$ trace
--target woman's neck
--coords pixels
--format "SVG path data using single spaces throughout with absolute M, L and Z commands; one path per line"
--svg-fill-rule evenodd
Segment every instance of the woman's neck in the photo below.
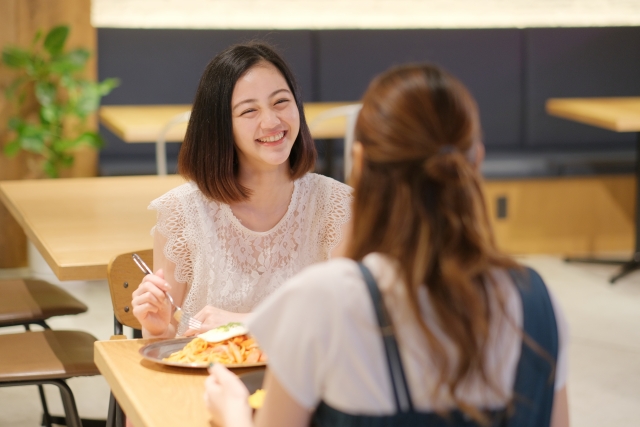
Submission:
M 233 213 L 242 223 L 246 227 L 254 231 L 268 231 L 278 223 L 286 213 L 289 205 L 294 187 L 287 163 L 271 170 L 250 170 L 241 167 L 239 174 L 239 181 L 241 185 L 249 189 L 251 194 L 248 200 L 230 204 Z

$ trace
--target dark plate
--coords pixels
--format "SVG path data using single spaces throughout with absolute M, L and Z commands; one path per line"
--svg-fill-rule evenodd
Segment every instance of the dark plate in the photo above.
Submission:
M 142 347 L 139 351 L 143 358 L 163 365 L 180 367 L 195 368 L 207 368 L 210 363 L 187 363 L 171 362 L 163 360 L 165 358 L 178 351 L 183 349 L 185 345 L 194 339 L 194 337 L 183 337 L 155 342 Z M 258 362 L 260 363 L 242 364 L 232 364 L 224 365 L 230 368 L 243 368 L 250 367 L 265 366 L 267 362 Z
M 262 388 L 265 373 L 265 369 L 262 369 L 239 375 L 240 380 L 244 383 L 248 390 L 251 395 L 257 390 Z

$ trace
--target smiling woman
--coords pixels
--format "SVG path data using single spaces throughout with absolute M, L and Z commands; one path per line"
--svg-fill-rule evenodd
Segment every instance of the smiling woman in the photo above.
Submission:
M 257 42 L 230 47 L 215 57 L 207 66 L 200 81 L 179 160 L 179 172 L 190 181 L 152 202 L 150 208 L 158 211 L 157 225 L 154 229 L 154 274 L 147 275 L 133 295 L 133 312 L 143 325 L 143 335 L 151 337 L 170 337 L 179 334 L 191 335 L 198 332 L 172 322 L 166 292 L 189 314 L 203 322 L 202 331 L 230 322 L 241 322 L 254 307 L 302 268 L 340 253 L 350 217 L 351 192 L 349 187 L 329 178 L 311 173 L 316 159 L 315 147 L 306 122 L 297 84 L 287 64 L 271 47 Z

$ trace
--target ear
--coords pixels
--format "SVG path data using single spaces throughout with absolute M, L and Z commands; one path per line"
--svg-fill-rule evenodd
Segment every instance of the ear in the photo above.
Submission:
M 363 148 L 362 143 L 358 141 L 354 141 L 352 148 L 352 167 L 350 176 L 348 182 L 350 186 L 355 187 L 359 181 L 362 172 L 363 162 Z
M 485 147 L 482 141 L 478 141 L 477 143 L 477 147 L 475 151 L 474 167 L 475 167 L 477 171 L 480 171 L 485 157 Z

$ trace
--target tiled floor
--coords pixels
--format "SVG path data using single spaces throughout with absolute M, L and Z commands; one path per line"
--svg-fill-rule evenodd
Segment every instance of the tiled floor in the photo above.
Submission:
M 608 283 L 608 278 L 617 268 L 600 265 L 567 264 L 558 258 L 549 256 L 527 256 L 519 260 L 538 270 L 561 302 L 569 322 L 571 335 L 570 354 L 569 392 L 572 425 L 582 427 L 620 426 L 640 426 L 640 272 L 634 273 L 613 286 Z M 106 281 L 66 283 L 66 288 L 89 306 L 87 314 L 50 320 L 51 326 L 56 329 L 69 328 L 86 330 L 100 339 L 108 339 L 112 332 L 112 317 L 109 293 Z M 37 426 L 40 418 L 40 409 L 36 387 L 0 388 L 0 427 L 18 427 Z M 88 418 L 105 418 L 107 410 L 108 387 L 101 377 L 74 379 L 69 382 L 75 394 L 81 416 Z M 62 413 L 60 401 L 54 390 L 47 390 L 52 412 Z M 0 330 L 4 334 L 10 330 Z

